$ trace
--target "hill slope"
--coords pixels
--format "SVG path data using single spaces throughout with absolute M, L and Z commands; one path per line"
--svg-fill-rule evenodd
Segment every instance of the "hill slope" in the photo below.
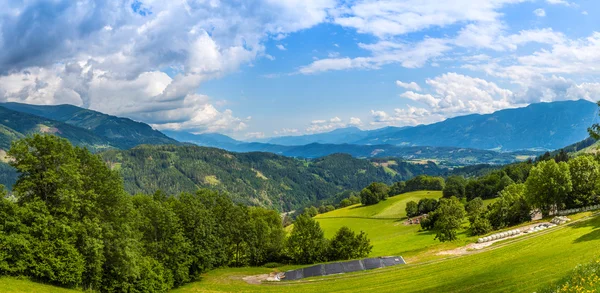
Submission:
M 0 106 L 16 111 L 50 119 L 88 130 L 98 136 L 103 138 L 108 141 L 115 147 L 124 149 L 133 147 L 142 144 L 178 144 L 178 142 L 168 137 L 159 131 L 155 130 L 147 124 L 134 121 L 130 119 L 113 116 L 71 105 L 35 105 L 15 103 L 2 103 Z
M 74 145 L 85 147 L 95 151 L 108 148 L 113 147 L 110 141 L 105 138 L 99 136 L 88 130 L 61 122 L 38 116 L 28 114 L 11 110 L 4 107 L 0 106 L 0 149 L 5 150 L 9 148 L 12 141 L 30 134 L 37 133 L 50 133 L 67 139 Z
M 453 118 L 435 124 L 418 126 L 380 135 L 371 135 L 355 143 L 362 144 L 383 144 L 433 146 L 449 146 L 482 149 L 499 149 L 505 151 L 528 149 L 541 149 L 552 150 L 564 147 L 582 140 L 588 136 L 587 129 L 593 122 L 597 112 L 597 105 L 588 101 L 581 100 L 533 104 L 524 108 L 503 110 L 488 115 L 470 115 Z
M 131 193 L 152 193 L 160 189 L 170 194 L 178 193 L 184 191 L 193 192 L 200 186 L 228 192 L 237 202 L 273 207 L 282 210 L 291 210 L 319 200 L 327 199 L 344 190 L 359 190 L 376 181 L 390 183 L 423 174 L 439 175 L 446 171 L 433 164 L 411 164 L 395 159 L 384 166 L 368 160 L 357 159 L 347 155 L 337 154 L 310 161 L 296 159 L 268 153 L 233 153 L 218 149 L 193 146 L 141 146 L 128 150 L 111 150 L 101 154 L 105 161 L 113 167 L 119 170 L 124 178 L 126 190 Z

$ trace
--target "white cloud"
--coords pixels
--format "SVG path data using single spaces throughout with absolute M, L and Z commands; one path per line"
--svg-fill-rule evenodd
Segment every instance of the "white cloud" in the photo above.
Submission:
M 422 124 L 428 124 L 438 122 L 444 120 L 443 115 L 435 114 L 424 108 L 420 108 L 407 105 L 406 108 L 396 108 L 392 114 L 388 114 L 387 112 L 379 110 L 380 111 L 371 110 L 372 121 L 370 125 L 378 127 L 385 126 L 412 126 Z
M 257 139 L 263 138 L 265 137 L 265 133 L 263 132 L 248 132 L 250 133 L 246 133 L 245 136 L 246 138 Z
M 345 121 L 338 117 L 334 117 L 326 120 L 322 119 L 318 120 L 312 120 L 310 126 L 306 128 L 305 133 L 318 133 L 330 131 L 340 128 L 343 128 L 351 126 L 358 126 L 362 125 L 362 121 L 358 118 L 354 117 L 351 117 L 348 122 Z
M 397 86 L 407 89 L 415 91 L 421 91 L 421 87 L 415 82 L 406 83 L 399 80 L 397 80 L 396 83 Z
M 522 0 L 483 0 L 479 1 L 461 0 L 441 2 L 437 0 L 409 0 L 403 1 L 385 0 L 379 1 L 367 0 L 351 1 L 333 11 L 334 22 L 345 27 L 355 28 L 359 33 L 366 33 L 382 38 L 410 33 L 433 27 L 443 27 L 458 23 L 471 22 L 487 22 L 494 21 L 501 15 L 497 10 L 508 4 L 522 2 Z
M 283 128 L 283 129 L 276 131 L 272 132 L 277 136 L 282 136 L 295 135 L 299 135 L 300 133 L 301 132 L 297 129 L 293 128 Z
M 431 94 L 420 94 L 409 91 L 401 94 L 401 97 L 409 99 L 427 105 L 433 114 L 439 114 L 445 117 L 450 117 L 472 113 L 491 113 L 498 110 L 516 106 L 512 102 L 514 94 L 510 90 L 501 88 L 494 83 L 479 78 L 475 78 L 455 73 L 447 73 L 432 79 L 427 79 L 426 82 L 430 89 Z
M 43 4 L 33 1 L 7 3 L 0 15 L 0 75 L 0 100 L 45 104 L 70 103 L 147 122 L 158 128 L 185 129 L 196 132 L 217 130 L 227 132 L 244 129 L 248 120 L 235 117 L 230 110 L 217 110 L 208 97 L 196 94 L 202 82 L 236 71 L 243 65 L 250 65 L 256 57 L 275 58 L 265 53 L 264 43 L 268 38 L 283 39 L 289 34 L 321 23 L 327 19 L 327 10 L 335 7 L 335 0 L 255 0 L 240 6 L 236 3 L 223 1 L 144 1 L 142 14 L 133 11 L 129 1 L 105 1 L 90 3 L 84 2 L 50 2 Z M 172 78 L 161 72 L 165 68 L 171 68 Z M 30 18 L 35 14 L 42 14 L 49 17 Z
M 546 13 L 544 9 L 540 8 L 536 9 L 532 12 L 538 17 L 545 17 L 546 15 Z
M 406 68 L 418 68 L 423 66 L 431 59 L 441 55 L 450 49 L 446 40 L 430 38 L 428 38 L 414 45 L 395 43 L 396 42 L 383 41 L 372 44 L 358 44 L 361 48 L 371 51 L 372 55 L 368 57 L 344 58 L 330 58 L 317 60 L 310 64 L 300 68 L 299 72 L 303 74 L 312 74 L 334 70 L 363 69 L 376 69 L 384 65 L 397 63 Z
M 355 126 L 361 126 L 362 124 L 362 123 L 361 119 L 355 117 L 351 117 L 349 121 L 348 125 Z
M 546 0 L 547 3 L 553 5 L 558 5 L 571 6 L 575 6 L 578 4 L 573 3 L 563 0 Z
M 284 51 L 287 50 L 284 45 L 280 44 L 276 45 L 276 47 L 280 50 Z

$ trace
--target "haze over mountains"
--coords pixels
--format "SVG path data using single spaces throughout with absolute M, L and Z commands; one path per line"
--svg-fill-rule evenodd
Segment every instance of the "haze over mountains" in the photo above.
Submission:
M 346 153 L 356 157 L 402 157 L 410 159 L 439 159 L 461 164 L 488 163 L 504 164 L 515 160 L 517 156 L 536 155 L 528 150 L 555 150 L 580 141 L 587 138 L 587 127 L 593 123 L 596 116 L 597 106 L 588 100 L 532 104 L 528 107 L 498 111 L 492 114 L 460 116 L 437 123 L 412 127 L 389 127 L 373 130 L 363 130 L 354 127 L 339 129 L 329 132 L 310 135 L 277 137 L 257 142 L 242 142 L 222 134 L 213 133 L 201 134 L 173 131 L 157 131 L 147 124 L 69 105 L 46 106 L 11 103 L 0 104 L 0 112 L 3 118 L 0 122 L 0 148 L 7 149 L 12 140 L 37 132 L 53 133 L 66 138 L 76 145 L 84 146 L 97 151 L 110 148 L 128 149 L 141 144 L 179 144 L 183 142 L 238 152 L 269 152 L 294 157 L 315 158 L 337 153 Z

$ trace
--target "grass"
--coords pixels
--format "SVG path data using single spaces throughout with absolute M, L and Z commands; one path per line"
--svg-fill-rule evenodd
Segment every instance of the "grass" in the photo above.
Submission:
M 341 226 L 347 226 L 356 232 L 363 231 L 367 234 L 373 246 L 370 256 L 382 256 L 401 255 L 408 259 L 418 257 L 423 260 L 422 253 L 434 247 L 441 249 L 447 247 L 454 247 L 462 245 L 467 237 L 464 231 L 459 235 L 460 240 L 453 244 L 442 244 L 434 238 L 434 234 L 429 231 L 420 231 L 420 225 L 405 225 L 406 218 L 405 207 L 407 202 L 412 201 L 418 202 L 421 198 L 440 198 L 443 194 L 439 191 L 418 191 L 403 194 L 392 197 L 375 205 L 367 206 L 355 205 L 319 215 L 315 218 L 320 224 L 327 238 L 331 238 Z
M 435 261 L 388 268 L 365 272 L 270 285 L 248 285 L 240 279 L 244 275 L 266 273 L 268 269 L 222 269 L 207 273 L 202 281 L 188 285 L 173 291 L 182 293 L 193 292 L 533 292 L 543 285 L 560 279 L 580 263 L 586 263 L 597 257 L 600 243 L 600 217 L 590 219 L 537 234 L 492 246 L 497 248 L 474 254 Z
M 0 277 L 0 292 L 7 293 L 17 292 L 46 293 L 66 293 L 79 292 L 81 291 L 66 289 L 62 288 L 33 282 L 28 279 L 24 278 Z
M 540 232 L 496 243 L 489 248 L 472 254 L 448 257 L 434 256 L 437 250 L 460 246 L 475 239 L 462 233 L 459 240 L 451 243 L 440 244 L 433 240 L 433 235 L 417 231 L 419 227 L 402 225 L 401 221 L 405 216 L 402 207 L 407 201 L 425 197 L 442 196 L 438 193 L 416 192 L 397 196 L 371 207 L 350 207 L 319 215 L 317 219 L 329 236 L 343 224 L 355 230 L 367 230 L 374 246 L 373 255 L 399 254 L 407 257 L 408 265 L 355 273 L 271 284 L 249 285 L 241 279 L 246 276 L 286 270 L 292 267 L 274 268 L 234 268 L 218 269 L 203 275 L 200 281 L 188 284 L 172 291 L 176 293 L 205 292 L 402 292 L 533 292 L 544 286 L 562 279 L 577 266 L 598 258 L 600 243 L 600 217 L 591 217 L 589 212 L 570 216 L 575 222 Z M 73 292 L 10 278 L 0 278 L 1 292 Z

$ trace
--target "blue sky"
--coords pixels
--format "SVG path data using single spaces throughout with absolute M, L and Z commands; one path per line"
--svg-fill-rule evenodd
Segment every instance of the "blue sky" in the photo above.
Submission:
M 599 1 L 525 0 L 436 1 L 432 0 L 378 1 L 295 0 L 197 1 L 6 1 L 0 0 L 0 5 L 8 8 L 0 13 L 0 100 L 40 104 L 72 104 L 149 123 L 158 129 L 170 129 L 194 132 L 218 132 L 249 140 L 273 136 L 315 133 L 351 126 L 364 129 L 432 123 L 451 117 L 473 113 L 487 113 L 537 102 L 579 99 L 598 100 L 600 95 L 600 7 Z

